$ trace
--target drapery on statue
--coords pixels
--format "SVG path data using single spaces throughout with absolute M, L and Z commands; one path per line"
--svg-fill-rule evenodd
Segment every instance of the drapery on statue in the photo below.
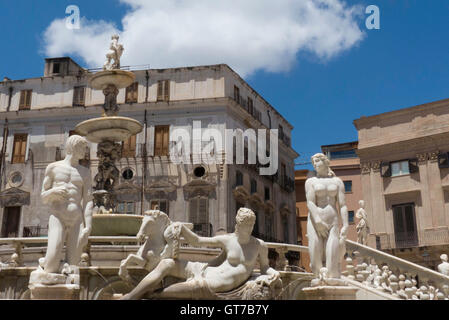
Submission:
M 64 160 L 52 163 L 47 166 L 43 183 L 41 195 L 43 203 L 50 206 L 50 214 L 48 232 L 48 244 L 45 258 L 39 259 L 38 278 L 42 275 L 60 272 L 60 260 L 65 241 L 67 238 L 66 251 L 66 261 L 68 265 L 75 266 L 79 264 L 83 248 L 87 245 L 88 240 L 92 227 L 93 202 L 91 200 L 91 176 L 89 170 L 79 164 L 79 160 L 84 158 L 88 144 L 86 139 L 76 134 L 67 139 L 66 148 L 67 155 Z M 67 267 L 62 271 L 67 273 Z
M 159 248 L 155 258 L 156 267 L 128 294 L 121 299 L 128 300 L 140 299 L 145 295 L 151 295 L 158 289 L 162 280 L 168 276 L 175 277 L 186 281 L 173 284 L 161 290 L 155 295 L 160 298 L 195 299 L 206 299 L 227 298 L 260 298 L 257 294 L 264 294 L 264 288 L 274 289 L 281 287 L 280 273 L 268 266 L 268 250 L 263 241 L 251 236 L 256 217 L 252 210 L 245 208 L 239 208 L 236 218 L 236 225 L 234 233 L 212 237 L 201 237 L 192 232 L 185 224 L 178 222 L 170 223 L 163 233 L 166 245 L 160 236 L 153 235 L 147 241 L 148 246 L 153 239 L 161 243 L 153 246 Z M 191 244 L 195 246 L 218 247 L 222 249 L 221 254 L 212 261 L 208 263 L 187 261 L 178 259 L 176 251 L 177 245 L 170 244 L 171 241 L 178 242 L 181 235 Z M 253 271 L 256 266 L 257 260 L 259 260 L 261 275 L 248 281 L 254 275 Z M 152 266 L 142 259 L 133 257 L 140 265 L 145 263 L 149 270 Z M 121 275 L 126 278 L 126 272 L 121 271 Z M 147 256 L 149 262 L 154 256 Z M 147 251 L 154 255 L 156 251 Z M 146 250 L 141 248 L 140 254 Z M 163 216 L 163 212 L 156 216 Z
M 360 207 L 356 213 L 356 217 L 360 220 L 356 227 L 356 229 L 358 237 L 358 243 L 365 245 L 366 245 L 368 241 L 369 229 L 367 214 L 365 210 L 364 211 L 365 204 L 363 200 L 360 200 L 359 203 Z
M 109 50 L 106 55 L 107 61 L 104 63 L 103 70 L 109 70 L 120 69 L 120 60 L 124 50 L 124 46 L 118 43 L 119 37 L 119 36 L 115 34 L 111 37 L 111 41 Z M 111 61 L 113 60 L 114 62 Z
M 329 166 L 330 164 L 328 158 L 323 154 L 319 153 L 312 156 L 311 160 L 316 172 L 316 177 L 307 178 L 305 188 L 308 211 L 307 233 L 309 244 L 310 264 L 313 273 L 318 277 L 322 274 L 331 279 L 340 279 L 341 274 L 339 264 L 345 251 L 345 244 L 348 227 L 348 212 L 344 194 L 345 190 L 342 180 L 336 176 Z M 339 223 L 337 205 L 340 209 L 340 213 L 343 226 L 339 231 Z M 326 270 L 322 270 L 324 257 Z

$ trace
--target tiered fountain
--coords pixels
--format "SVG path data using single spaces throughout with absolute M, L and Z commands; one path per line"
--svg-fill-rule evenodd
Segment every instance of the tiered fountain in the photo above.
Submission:
M 106 55 L 107 59 L 103 67 L 103 71 L 94 74 L 89 80 L 90 87 L 97 90 L 102 90 L 105 97 L 102 117 L 87 120 L 76 126 L 76 132 L 93 143 L 98 143 L 97 154 L 99 160 L 98 171 L 94 179 L 94 201 L 101 214 L 94 215 L 92 235 L 131 235 L 138 230 L 141 222 L 141 216 L 113 214 L 117 203 L 115 191 L 116 182 L 119 178 L 119 171 L 114 163 L 121 158 L 121 142 L 142 131 L 142 126 L 137 120 L 118 116 L 119 108 L 116 100 L 120 89 L 130 86 L 135 80 L 135 76 L 132 72 L 120 70 L 120 59 L 124 50 L 123 45 L 118 43 L 119 35 L 113 35 L 109 51 Z

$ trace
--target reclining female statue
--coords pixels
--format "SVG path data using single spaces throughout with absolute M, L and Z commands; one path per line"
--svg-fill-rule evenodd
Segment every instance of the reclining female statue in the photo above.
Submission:
M 122 299 L 127 300 L 141 299 L 144 295 L 153 293 L 159 286 L 162 280 L 168 276 L 186 280 L 163 289 L 156 297 L 161 298 L 196 299 L 210 299 L 215 293 L 226 293 L 239 287 L 251 277 L 259 260 L 261 276 L 257 277 L 257 283 L 264 283 L 268 286 L 280 282 L 280 273 L 268 266 L 268 250 L 263 241 L 251 236 L 256 217 L 252 210 L 245 208 L 239 208 L 236 218 L 236 224 L 234 233 L 210 237 L 201 237 L 192 232 L 184 224 L 177 222 L 171 224 L 180 228 L 180 234 L 192 245 L 196 246 L 217 247 L 222 249 L 221 254 L 209 263 L 187 261 L 174 258 L 164 258 L 158 264 L 129 294 L 125 295 Z

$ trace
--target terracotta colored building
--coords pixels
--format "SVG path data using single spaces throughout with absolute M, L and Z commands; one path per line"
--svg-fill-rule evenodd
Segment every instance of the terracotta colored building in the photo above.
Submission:
M 371 229 L 370 245 L 390 252 L 402 258 L 433 268 L 440 263 L 440 253 L 448 253 L 449 247 L 449 99 L 448 99 L 354 120 L 359 136 L 358 154 L 361 164 L 361 178 L 363 186 L 363 193 Z

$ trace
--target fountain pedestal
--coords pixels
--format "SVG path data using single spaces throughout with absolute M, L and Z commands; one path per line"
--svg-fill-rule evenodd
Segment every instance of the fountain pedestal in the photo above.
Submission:
M 116 196 L 114 192 L 116 182 L 119 178 L 119 171 L 114 163 L 121 158 L 121 142 L 142 131 L 142 125 L 137 121 L 130 118 L 118 116 L 119 107 L 117 103 L 117 97 L 119 89 L 129 87 L 135 80 L 135 75 L 131 72 L 120 70 L 106 70 L 94 74 L 89 80 L 89 84 L 93 89 L 102 90 L 105 96 L 105 101 L 103 107 L 103 113 L 102 117 L 88 120 L 77 125 L 75 130 L 81 135 L 91 142 L 98 143 L 97 155 L 99 160 L 98 173 L 95 177 L 94 196 L 95 205 L 99 208 L 103 208 L 106 211 L 115 211 L 116 203 Z

